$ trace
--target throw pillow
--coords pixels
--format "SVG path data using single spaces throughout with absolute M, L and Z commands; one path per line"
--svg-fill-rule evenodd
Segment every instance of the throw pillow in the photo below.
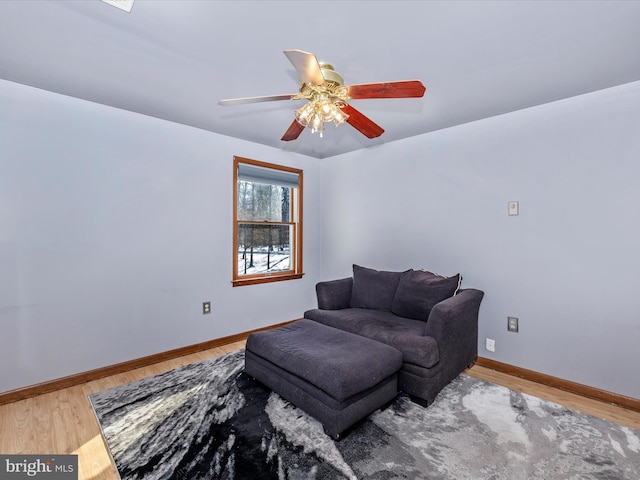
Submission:
M 457 294 L 460 287 L 461 275 L 457 274 L 451 277 L 440 276 L 431 272 L 411 270 L 402 274 L 392 305 L 391 311 L 395 314 L 403 317 L 427 321 L 432 308 L 438 303 Z
M 364 308 L 390 311 L 392 305 L 398 284 L 401 278 L 402 272 L 379 271 L 353 264 L 353 285 L 350 306 L 354 308 Z

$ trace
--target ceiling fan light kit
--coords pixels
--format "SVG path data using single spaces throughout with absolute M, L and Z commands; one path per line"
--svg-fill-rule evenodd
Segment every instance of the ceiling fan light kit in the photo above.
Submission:
M 344 86 L 343 77 L 328 63 L 319 63 L 313 54 L 299 50 L 284 50 L 285 54 L 296 69 L 300 76 L 300 88 L 298 94 L 254 97 L 220 100 L 219 105 L 231 105 L 269 101 L 286 100 L 307 100 L 306 104 L 294 111 L 295 119 L 283 136 L 282 141 L 296 140 L 304 128 L 309 128 L 312 133 L 319 133 L 322 138 L 325 123 L 332 122 L 337 127 L 343 123 L 348 123 L 369 138 L 376 138 L 384 132 L 382 128 L 346 102 L 351 99 L 397 98 L 413 98 L 422 97 L 426 89 L 420 81 L 414 80 Z
M 347 87 L 343 87 L 343 79 L 329 64 L 321 63 L 319 65 L 325 82 L 318 86 L 302 82 L 299 94 L 294 96 L 293 100 L 302 99 L 309 101 L 295 112 L 296 120 L 302 125 L 309 128 L 313 134 L 317 132 L 323 137 L 324 123 L 333 122 L 336 127 L 345 122 L 349 117 L 342 109 L 346 106 L 346 102 L 349 98 Z
M 317 99 L 312 100 L 299 109 L 295 110 L 295 115 L 296 119 L 302 126 L 310 128 L 312 133 L 318 132 L 322 138 L 324 129 L 324 123 L 333 122 L 336 127 L 345 122 L 350 117 L 341 110 L 345 105 L 344 103 L 340 104 L 339 101 L 331 101 L 323 95 L 319 95 Z

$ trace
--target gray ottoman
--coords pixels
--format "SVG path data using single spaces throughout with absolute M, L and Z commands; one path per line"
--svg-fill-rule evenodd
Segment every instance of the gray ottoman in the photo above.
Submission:
M 345 430 L 377 409 L 393 400 L 397 394 L 397 374 L 402 364 L 402 352 L 385 344 L 309 320 L 302 320 L 280 328 L 250 334 L 247 340 L 245 355 L 245 372 L 321 422 L 326 433 L 336 439 L 340 439 Z

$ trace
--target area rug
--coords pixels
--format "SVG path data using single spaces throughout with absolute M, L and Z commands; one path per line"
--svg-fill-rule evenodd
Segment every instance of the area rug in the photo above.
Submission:
M 94 394 L 89 397 L 102 430 L 103 436 L 121 478 L 150 480 L 243 479 L 362 479 L 530 480 L 583 479 L 640 480 L 640 431 L 605 421 L 544 400 L 462 375 L 443 390 L 431 406 L 424 409 L 401 394 L 389 408 L 376 412 L 353 428 L 343 440 L 335 442 L 324 434 L 318 422 L 243 373 L 244 352 L 240 351 Z

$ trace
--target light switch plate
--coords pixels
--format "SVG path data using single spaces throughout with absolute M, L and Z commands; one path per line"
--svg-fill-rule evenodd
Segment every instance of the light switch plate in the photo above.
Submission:
M 508 215 L 511 216 L 515 216 L 519 215 L 519 202 L 517 201 L 512 201 L 508 202 Z

